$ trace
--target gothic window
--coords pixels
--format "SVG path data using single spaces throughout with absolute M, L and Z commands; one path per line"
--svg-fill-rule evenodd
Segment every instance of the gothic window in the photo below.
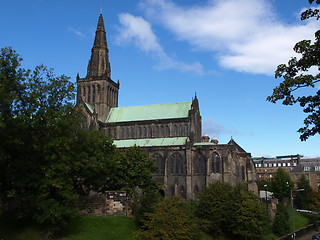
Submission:
M 144 127 L 144 138 L 147 138 L 147 129 L 148 128 Z
M 97 101 L 100 102 L 101 102 L 101 98 L 100 100 L 101 96 L 101 88 L 99 84 L 97 86 Z
M 135 128 L 131 127 L 131 138 L 134 138 L 134 129 Z
M 165 170 L 165 165 L 164 160 L 160 154 L 157 153 L 153 155 L 153 157 L 155 160 L 155 164 L 158 166 L 159 170 L 158 174 L 164 174 Z
M 194 187 L 194 198 L 197 199 L 198 197 L 199 192 L 199 188 L 196 184 Z
M 138 137 L 141 138 L 142 138 L 142 130 L 140 126 L 138 129 Z
M 121 138 L 124 139 L 124 128 L 121 128 Z
M 242 168 L 242 178 L 244 181 L 246 176 L 245 175 L 245 167 L 244 166 L 240 167 Z
M 91 89 L 89 85 L 88 88 L 88 98 L 87 100 L 90 104 L 91 96 Z
M 175 196 L 175 187 L 173 184 L 170 188 L 171 196 Z
M 168 124 L 166 127 L 166 133 L 167 137 L 170 137 L 170 129 Z
M 153 128 L 149 127 L 148 137 L 151 138 L 152 136 L 152 129 Z
M 95 103 L 95 86 L 91 87 L 93 88 L 92 91 L 93 92 L 92 97 L 92 102 Z
M 160 130 L 158 125 L 156 128 L 156 135 L 158 138 L 160 134 Z
M 173 155 L 172 153 L 170 164 L 171 162 L 171 173 L 174 174 L 174 173 L 177 174 L 183 174 L 184 172 L 184 165 L 182 156 L 178 153 L 174 153 Z
M 220 157 L 217 153 L 213 153 L 213 155 L 211 163 L 211 169 L 213 173 L 220 173 L 220 163 L 221 165 Z
M 161 126 L 161 135 L 163 138 L 165 134 L 164 133 L 164 126 Z
M 185 136 L 188 136 L 188 128 L 186 123 L 184 128 Z
M 113 130 L 113 139 L 116 139 L 117 137 L 117 131 L 115 127 Z
M 198 153 L 200 154 L 197 154 L 195 161 L 195 168 L 194 166 L 195 173 L 207 174 L 206 173 L 206 163 L 205 159 L 202 154 Z
M 129 138 L 129 128 L 126 128 L 126 138 Z
M 178 128 L 176 124 L 174 127 L 174 136 L 178 136 Z
M 184 200 L 186 197 L 186 192 L 184 186 L 180 186 L 179 190 L 179 194 Z
M 108 135 L 112 136 L 111 135 L 111 129 L 109 127 L 107 131 Z
M 85 100 L 86 94 L 86 88 L 87 87 L 83 86 L 83 94 Z
M 183 136 L 183 126 L 181 124 L 179 127 L 179 135 L 182 136 Z

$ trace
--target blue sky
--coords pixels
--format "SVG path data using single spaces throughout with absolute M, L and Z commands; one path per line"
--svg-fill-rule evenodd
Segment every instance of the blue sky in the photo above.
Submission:
M 106 27 L 112 80 L 120 82 L 119 106 L 128 106 L 191 101 L 196 93 L 199 100 L 203 126 L 203 132 L 218 139 L 220 143 L 227 143 L 232 136 L 237 143 L 254 156 L 269 156 L 299 154 L 306 156 L 320 156 L 320 135 L 311 137 L 305 142 L 300 142 L 297 130 L 302 126 L 305 115 L 298 106 L 284 106 L 280 103 L 274 104 L 266 101 L 267 96 L 272 95 L 272 89 L 280 82 L 274 78 L 274 71 L 278 64 L 287 62 L 294 53 L 292 49 L 296 42 L 303 39 L 314 39 L 314 33 L 320 26 L 319 22 L 310 21 L 300 22 L 300 12 L 309 5 L 307 0 L 210 0 L 206 1 L 186 0 L 137 0 L 97 1 L 35 0 L 31 1 L 13 0 L 7 1 L 1 0 L 0 29 L 0 47 L 11 46 L 24 58 L 23 67 L 31 69 L 42 63 L 55 69 L 57 75 L 66 74 L 73 82 L 77 73 L 85 77 L 101 6 L 103 4 L 103 16 Z

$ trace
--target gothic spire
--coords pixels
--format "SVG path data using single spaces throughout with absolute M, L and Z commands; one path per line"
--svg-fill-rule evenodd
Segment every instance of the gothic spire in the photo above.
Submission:
M 95 35 L 94 44 L 91 51 L 91 59 L 89 60 L 87 72 L 87 77 L 91 77 L 96 76 L 100 77 L 102 76 L 106 76 L 110 78 L 111 71 L 108 53 L 109 53 L 108 47 L 107 46 L 107 42 L 105 28 L 102 13 L 100 13 L 100 14 L 96 31 Z

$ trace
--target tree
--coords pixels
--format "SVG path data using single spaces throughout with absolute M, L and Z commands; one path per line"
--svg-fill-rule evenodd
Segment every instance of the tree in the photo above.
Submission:
M 203 188 L 199 195 L 198 203 L 196 207 L 195 215 L 201 220 L 201 225 L 204 231 L 215 237 L 224 234 L 222 233 L 230 232 L 230 222 L 234 215 L 234 207 L 232 203 L 233 198 L 232 193 L 232 188 L 230 184 L 217 181 L 216 182 L 210 183 L 208 187 Z
M 262 205 L 257 196 L 253 192 L 249 191 L 246 186 L 242 184 L 239 184 L 234 187 L 233 193 L 234 209 L 233 218 L 230 224 L 231 224 L 232 233 L 238 236 L 243 239 L 260 239 L 267 230 L 269 225 L 270 220 L 267 212 L 264 205 Z
M 158 167 L 154 164 L 154 159 L 148 157 L 146 152 L 142 151 L 140 147 L 134 146 L 127 149 L 124 153 L 120 153 L 118 161 L 117 169 L 116 169 L 112 179 L 110 179 L 110 187 L 115 190 L 124 190 L 128 192 L 128 194 L 132 194 L 135 188 L 137 187 L 144 191 L 154 190 L 159 188 L 159 184 L 152 178 L 152 173 L 158 171 Z
M 85 132 L 80 127 L 81 113 L 73 104 L 75 87 L 65 75 L 55 77 L 53 70 L 41 65 L 36 67 L 33 71 L 23 69 L 20 64 L 22 60 L 16 52 L 10 48 L 2 48 L 0 59 L 0 107 L 1 113 L 0 135 L 1 139 L 0 148 L 0 177 L 1 199 L 4 203 L 15 201 L 18 208 L 19 217 L 31 218 L 41 225 L 47 228 L 48 235 L 58 230 L 77 214 L 76 202 L 78 198 L 80 186 L 86 190 L 99 190 L 107 185 L 107 177 L 116 168 L 112 156 L 116 150 L 110 139 L 97 132 Z
M 320 29 L 315 34 L 315 41 L 307 40 L 303 40 L 297 43 L 294 47 L 294 51 L 302 56 L 298 60 L 295 56 L 289 60 L 287 64 L 280 64 L 275 72 L 275 77 L 278 78 L 283 77 L 283 82 L 273 90 L 273 94 L 267 98 L 267 100 L 274 103 L 282 99 L 282 104 L 287 105 L 292 105 L 298 103 L 302 107 L 304 112 L 309 115 L 304 119 L 304 127 L 299 128 L 300 137 L 301 141 L 306 141 L 309 137 L 320 133 L 320 90 L 316 91 L 316 85 L 320 80 Z M 320 17 L 319 9 L 314 9 L 310 8 L 301 14 L 301 20 L 305 20 L 311 18 L 316 18 L 318 21 Z M 308 88 L 310 90 L 305 97 L 306 92 L 304 91 L 299 95 L 297 91 L 304 88 Z M 320 0 L 309 0 L 310 5 L 314 2 L 320 5 Z M 312 68 L 317 72 L 314 74 L 310 73 Z
M 304 191 L 302 191 L 296 192 L 296 194 L 294 198 L 294 201 L 296 208 L 301 209 L 308 209 L 308 205 L 307 200 L 308 202 L 308 196 L 312 191 L 309 181 L 306 176 L 305 174 L 302 174 L 298 180 L 297 183 L 297 188 L 300 189 L 304 189 Z
M 289 215 L 288 210 L 282 202 L 279 202 L 277 205 L 277 212 L 273 221 L 272 230 L 275 234 L 279 236 L 283 236 L 289 233 L 290 229 L 288 219 L 289 219 Z
M 271 181 L 271 191 L 273 192 L 273 196 L 281 201 L 284 201 L 285 198 L 290 196 L 290 190 L 293 189 L 294 185 L 294 184 L 289 175 L 283 168 L 279 168 L 274 176 L 274 177 Z
M 188 210 L 188 204 L 184 202 L 184 200 L 178 197 L 174 197 L 170 199 L 164 199 L 153 206 L 155 212 L 146 213 L 148 220 L 144 220 L 144 223 L 141 229 L 136 232 L 135 239 L 139 239 L 162 240 L 188 240 L 186 239 L 195 240 L 200 239 L 201 235 L 198 227 L 196 223 L 194 218 L 189 215 Z

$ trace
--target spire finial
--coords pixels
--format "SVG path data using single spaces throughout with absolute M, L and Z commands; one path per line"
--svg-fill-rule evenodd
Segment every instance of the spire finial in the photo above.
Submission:
M 100 11 L 100 15 L 101 13 L 102 15 L 103 5 L 101 5 Z

